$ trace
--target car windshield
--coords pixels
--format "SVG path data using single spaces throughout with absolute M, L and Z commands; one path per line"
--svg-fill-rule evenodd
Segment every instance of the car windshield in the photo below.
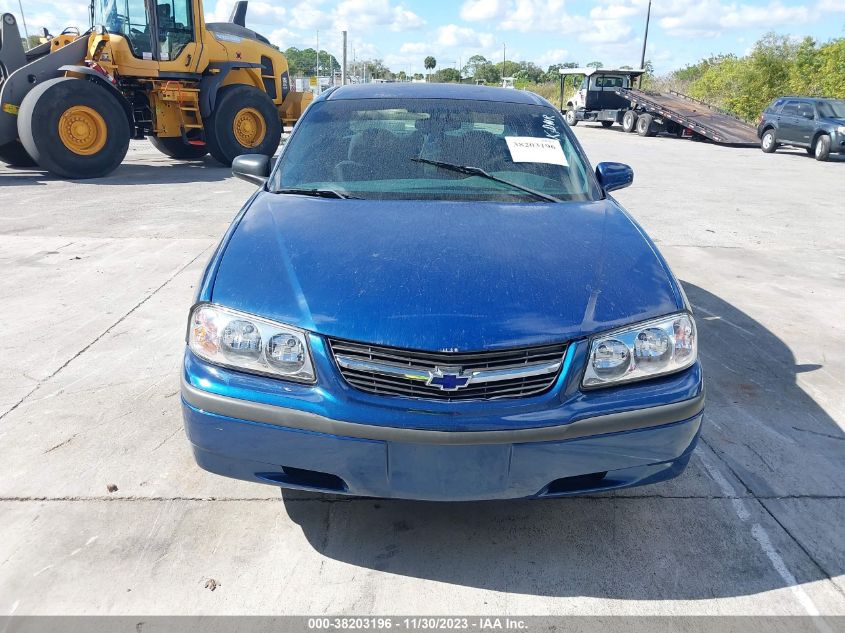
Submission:
M 310 106 L 284 150 L 270 184 L 271 191 L 292 193 L 298 190 L 332 190 L 353 198 L 384 199 L 481 200 L 527 202 L 593 200 L 602 197 L 599 189 L 558 113 L 549 106 L 453 99 L 386 99 L 326 100 Z
M 819 102 L 818 105 L 819 112 L 821 116 L 829 118 L 845 118 L 845 101 L 829 101 L 825 102 Z

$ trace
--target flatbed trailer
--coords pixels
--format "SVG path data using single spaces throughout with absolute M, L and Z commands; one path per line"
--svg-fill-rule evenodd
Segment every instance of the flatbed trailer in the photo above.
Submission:
M 662 131 L 683 135 L 687 129 L 693 136 L 703 137 L 719 144 L 741 147 L 759 145 L 756 128 L 742 120 L 701 101 L 674 91 L 654 93 L 631 88 L 617 88 L 615 93 L 630 103 L 630 109 L 636 117 L 635 123 L 645 115 L 651 118 L 648 125 L 641 125 L 635 128 L 641 135 L 650 136 Z M 617 121 L 622 123 L 626 113 L 621 113 Z

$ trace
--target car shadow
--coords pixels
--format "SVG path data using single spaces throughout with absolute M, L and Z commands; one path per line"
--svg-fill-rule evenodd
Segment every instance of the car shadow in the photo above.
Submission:
M 198 161 L 180 161 L 163 158 L 154 164 L 141 164 L 127 161 L 118 167 L 115 171 L 104 177 L 88 179 L 64 179 L 39 169 L 7 167 L 0 171 L 0 186 L 22 186 L 43 185 L 52 181 L 66 181 L 81 184 L 112 185 L 135 185 L 217 182 L 232 177 L 231 169 L 226 167 L 208 157 Z
M 289 517 L 298 524 L 311 546 L 325 557 L 367 569 L 499 592 L 544 596 L 580 596 L 640 600 L 679 600 L 751 595 L 788 586 L 755 540 L 749 523 L 735 512 L 732 499 L 722 496 L 696 454 L 687 472 L 676 480 L 634 490 L 553 500 L 458 503 L 438 503 L 340 497 L 282 490 L 282 498 Z M 808 469 L 796 470 L 789 463 L 803 463 L 810 451 L 827 464 L 830 481 L 845 481 L 841 452 L 845 436 L 835 422 L 796 382 L 797 373 L 816 370 L 817 366 L 798 366 L 788 346 L 760 323 L 708 291 L 690 284 L 683 285 L 697 313 L 709 402 L 718 425 L 706 423 L 699 451 L 715 461 L 710 446 L 754 492 L 779 474 L 754 465 L 732 463 L 728 442 L 755 442 L 744 408 L 757 405 L 742 373 L 748 372 L 748 383 L 763 390 L 766 407 L 788 409 L 790 415 L 772 418 L 773 430 L 786 438 L 780 451 L 770 451 L 773 468 L 789 470 L 796 486 L 813 486 Z M 844 573 L 845 558 L 824 570 L 807 562 L 791 540 L 785 547 L 794 551 L 789 561 L 796 583 L 807 583 Z M 747 500 L 753 519 L 771 527 L 774 535 L 785 538 L 759 502 Z
M 807 153 L 804 149 L 787 147 L 778 147 L 776 154 L 787 156 L 794 158 L 799 158 L 811 161 L 815 161 L 815 158 Z M 835 163 L 845 163 L 845 154 L 831 154 L 826 162 Z

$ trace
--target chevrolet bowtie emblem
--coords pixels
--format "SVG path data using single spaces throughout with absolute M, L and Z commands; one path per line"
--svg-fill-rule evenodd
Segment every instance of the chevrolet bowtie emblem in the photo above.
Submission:
M 426 384 L 430 386 L 435 386 L 444 391 L 454 391 L 463 388 L 470 382 L 471 376 L 463 374 L 461 368 L 445 368 L 435 367 L 430 376 Z

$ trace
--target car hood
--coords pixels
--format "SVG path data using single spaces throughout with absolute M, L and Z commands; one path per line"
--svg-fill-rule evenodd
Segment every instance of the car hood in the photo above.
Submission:
M 665 263 L 641 229 L 612 199 L 558 204 L 530 204 L 405 201 L 339 200 L 259 193 L 224 246 L 211 293 L 211 301 L 332 337 L 413 349 L 466 351 L 560 342 L 682 309 L 685 301 Z

